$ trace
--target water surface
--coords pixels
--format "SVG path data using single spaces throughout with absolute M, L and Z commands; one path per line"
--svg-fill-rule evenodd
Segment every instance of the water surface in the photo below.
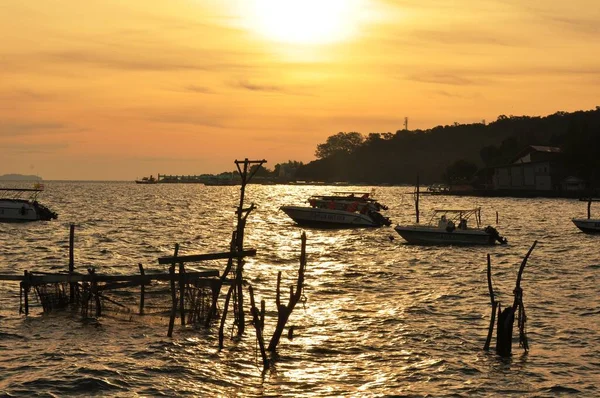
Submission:
M 61 312 L 44 315 L 35 307 L 28 318 L 18 314 L 19 290 L 15 283 L 0 283 L 0 392 L 9 396 L 103 395 L 108 396 L 283 396 L 306 397 L 343 396 L 485 396 L 502 394 L 516 396 L 599 396 L 600 364 L 600 250 L 600 236 L 582 234 L 569 219 L 586 215 L 586 204 L 575 200 L 426 196 L 421 199 L 422 222 L 435 207 L 482 207 L 483 223 L 494 225 L 510 242 L 505 247 L 420 247 L 405 244 L 392 228 L 331 230 L 307 229 L 306 306 L 298 304 L 288 324 L 296 326 L 293 340 L 282 338 L 272 369 L 262 376 L 253 327 L 249 326 L 242 340 L 225 340 L 225 349 L 219 352 L 216 325 L 208 330 L 176 327 L 173 338 L 166 338 L 166 323 L 103 315 L 98 321 L 83 321 L 78 314 Z M 150 269 L 161 269 L 156 258 L 172 254 L 175 243 L 180 243 L 180 255 L 227 250 L 234 222 L 240 187 L 206 187 L 202 185 L 140 185 L 110 182 L 48 182 L 41 201 L 60 215 L 58 221 L 23 224 L 0 224 L 0 273 L 21 274 L 24 270 L 55 271 L 67 269 L 69 223 L 76 223 L 75 261 L 78 271 L 94 266 L 99 273 L 138 273 L 138 262 Z M 278 208 L 282 205 L 304 203 L 309 195 L 340 191 L 339 187 L 249 185 L 246 200 L 258 206 L 250 216 L 246 233 L 246 246 L 258 249 L 257 257 L 248 258 L 245 277 L 255 287 L 257 297 L 267 300 L 266 336 L 271 336 L 276 315 L 274 299 L 277 272 L 282 270 L 285 287 L 295 282 L 300 248 L 300 229 Z M 512 358 L 504 359 L 482 351 L 490 315 L 486 275 L 486 253 L 491 253 L 496 299 L 510 304 L 519 263 L 535 239 L 539 241 L 523 275 L 524 302 L 527 310 L 530 351 L 526 356 L 514 341 Z M 389 207 L 387 214 L 395 224 L 414 221 L 411 187 L 376 187 L 376 197 Z M 343 187 L 347 190 L 370 191 L 370 187 Z M 224 263 L 214 261 L 207 266 L 223 269 Z

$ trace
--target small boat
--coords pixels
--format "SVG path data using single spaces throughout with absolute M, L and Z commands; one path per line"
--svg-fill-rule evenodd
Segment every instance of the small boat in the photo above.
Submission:
M 37 184 L 34 188 L 29 189 L 25 188 L 0 188 L 2 195 L 0 198 L 0 222 L 18 222 L 39 221 L 37 220 L 48 221 L 57 218 L 57 214 L 38 202 L 39 193 L 43 191 L 43 186 Z M 22 198 L 28 193 L 31 193 L 30 199 L 26 199 Z
M 446 194 L 450 192 L 450 187 L 444 184 L 433 184 L 429 186 L 428 185 L 426 192 L 421 192 L 421 194 L 438 195 Z
M 337 192 L 332 195 L 313 195 L 308 200 L 309 206 L 283 206 L 279 208 L 300 225 L 335 228 L 352 227 L 378 227 L 391 225 L 391 221 L 386 217 L 381 214 L 380 210 L 387 210 L 387 207 L 369 197 L 369 193 Z
M 435 209 L 428 226 L 418 224 L 407 226 L 402 226 L 398 225 L 394 228 L 399 235 L 409 243 L 414 244 L 444 244 L 467 245 L 492 245 L 497 242 L 501 244 L 507 243 L 506 239 L 502 237 L 494 227 L 488 226 L 482 229 L 481 224 L 480 207 L 472 209 Z M 471 217 L 475 219 L 476 227 L 469 227 L 466 222 Z
M 591 198 L 587 199 L 580 199 L 583 201 L 588 201 L 587 218 L 573 218 L 572 221 L 580 230 L 586 233 L 600 233 L 600 219 L 595 219 L 591 218 L 591 203 L 595 201 L 600 201 L 600 199 L 594 199 Z
M 151 177 L 144 177 L 140 180 L 135 180 L 135 183 L 138 184 L 153 184 L 158 183 L 158 180 L 151 175 L 149 176 Z

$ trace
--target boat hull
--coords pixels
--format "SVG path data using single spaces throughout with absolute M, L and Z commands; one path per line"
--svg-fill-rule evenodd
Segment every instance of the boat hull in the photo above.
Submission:
M 456 229 L 450 232 L 442 229 L 422 226 L 395 226 L 396 232 L 410 244 L 454 245 L 494 245 L 496 240 L 491 234 L 479 229 L 472 229 L 462 230 Z
M 572 219 L 572 222 L 582 231 L 586 233 L 600 233 L 600 219 Z
M 282 206 L 281 209 L 283 211 L 299 225 L 308 226 L 329 228 L 376 227 L 381 226 L 377 222 L 367 215 L 355 212 L 351 212 L 340 210 L 293 206 Z
M 56 214 L 39 204 L 25 200 L 15 199 L 4 199 L 0 201 L 0 222 L 26 222 L 44 220 L 50 220 L 56 218 Z

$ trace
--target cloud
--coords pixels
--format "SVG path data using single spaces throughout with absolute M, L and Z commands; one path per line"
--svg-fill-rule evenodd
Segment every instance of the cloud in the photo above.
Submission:
M 25 89 L 9 89 L 2 92 L 0 92 L 0 99 L 3 99 L 15 101 L 46 101 L 50 100 L 54 98 L 54 96 L 46 93 L 41 93 L 33 90 Z
M 257 91 L 272 92 L 283 93 L 287 91 L 282 88 L 278 86 L 272 85 L 264 85 L 251 83 L 247 81 L 238 81 L 232 86 L 241 88 L 252 91 Z
M 457 74 L 443 73 L 437 73 L 424 73 L 416 75 L 408 76 L 407 78 L 414 81 L 426 83 L 430 83 L 439 84 L 460 86 L 473 85 L 474 81 L 470 79 L 461 76 Z
M 69 143 L 65 142 L 43 143 L 36 142 L 34 143 L 8 143 L 0 144 L 0 150 L 8 154 L 12 153 L 25 154 L 29 155 L 32 154 L 46 154 L 58 152 L 69 147 Z
M 492 34 L 483 30 L 475 28 L 469 29 L 457 29 L 453 26 L 451 29 L 439 30 L 415 30 L 410 34 L 418 40 L 439 43 L 447 45 L 451 44 L 456 45 L 483 45 L 512 46 L 523 45 L 523 37 L 518 40 L 510 40 L 503 38 L 498 34 Z
M 30 123 L 8 122 L 0 122 L 0 137 L 28 136 L 35 135 L 44 135 L 56 133 L 64 133 L 67 126 L 63 124 L 50 122 L 48 123 Z
M 281 94 L 291 95 L 298 96 L 315 96 L 315 94 L 310 92 L 315 87 L 308 86 L 296 87 L 292 89 L 286 87 L 270 84 L 261 84 L 253 83 L 249 81 L 245 80 L 240 80 L 231 84 L 232 87 L 254 92 L 276 93 Z
M 600 34 L 600 26 L 597 20 L 593 20 L 584 18 L 556 16 L 549 19 L 562 28 L 566 28 L 574 32 L 598 37 Z
M 185 112 L 179 112 L 158 114 L 146 119 L 155 122 L 171 124 L 183 124 L 199 126 L 222 128 L 227 127 L 228 123 L 225 122 L 232 118 L 231 117 L 215 114 L 200 114 L 196 109 L 195 111 Z
M 125 70 L 169 71 L 186 70 L 207 70 L 212 69 L 208 65 L 186 62 L 160 57 L 144 59 L 140 56 L 133 57 L 125 55 L 93 53 L 85 51 L 69 51 L 67 52 L 61 52 L 46 54 L 46 57 L 52 60 L 67 63 L 73 63 L 88 64 L 106 68 Z
M 213 94 L 216 92 L 210 88 L 201 86 L 193 85 L 188 85 L 183 88 L 183 91 L 196 93 L 207 94 Z

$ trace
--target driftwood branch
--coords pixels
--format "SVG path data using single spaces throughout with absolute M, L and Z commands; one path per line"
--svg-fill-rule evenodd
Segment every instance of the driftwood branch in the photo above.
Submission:
M 263 332 L 264 322 L 264 301 L 261 302 L 261 311 L 256 307 L 255 302 L 253 289 L 251 285 L 248 286 L 251 304 L 251 313 L 253 317 L 253 324 L 255 328 L 257 340 L 261 354 L 262 359 L 263 363 L 263 371 L 268 369 L 269 364 L 269 360 L 266 353 L 264 342 Z
M 493 331 L 498 303 L 496 303 L 493 289 L 491 275 L 491 263 L 490 254 L 487 254 L 487 274 L 488 286 L 492 308 L 492 311 L 490 320 L 490 324 L 488 329 L 488 333 L 484 347 L 484 351 L 488 351 L 493 333 Z
M 492 299 L 492 305 L 493 309 L 492 320 L 495 313 L 494 303 L 498 305 L 498 311 L 496 349 L 496 353 L 503 357 L 510 357 L 512 350 L 512 336 L 514 323 L 516 314 L 518 322 L 520 347 L 521 345 L 527 353 L 528 349 L 528 344 L 525 329 L 526 318 L 525 311 L 522 299 L 522 290 L 520 286 L 522 275 L 528 259 L 536 245 L 538 241 L 534 241 L 521 263 L 518 273 L 514 292 L 514 298 L 513 305 L 501 310 L 499 304 Z M 494 294 L 491 288 L 491 279 L 488 279 L 488 285 L 490 288 L 490 294 Z M 488 258 L 488 273 L 491 275 L 489 268 L 489 255 Z M 484 349 L 489 347 L 487 340 Z
M 231 284 L 229 288 L 226 297 L 220 325 L 219 330 L 219 349 L 223 349 L 224 333 L 224 328 L 227 314 L 228 308 L 232 293 L 235 288 L 235 285 Z
M 287 305 L 282 304 L 280 295 L 281 273 L 280 271 L 278 274 L 276 301 L 278 312 L 278 318 L 276 328 L 268 346 L 268 350 L 271 352 L 275 352 L 286 324 L 295 306 L 302 296 L 306 265 L 306 235 L 303 231 L 301 238 L 301 253 L 300 264 L 298 272 L 298 277 L 295 292 L 293 286 L 290 286 L 290 297 Z
M 528 259 L 531 254 L 537 243 L 537 239 L 532 245 L 523 260 L 520 266 L 517 278 L 516 284 L 515 291 L 519 289 L 520 289 L 520 285 L 522 277 L 522 274 L 526 265 Z M 513 308 L 517 304 L 516 300 L 516 296 L 515 298 L 515 302 L 513 304 Z

